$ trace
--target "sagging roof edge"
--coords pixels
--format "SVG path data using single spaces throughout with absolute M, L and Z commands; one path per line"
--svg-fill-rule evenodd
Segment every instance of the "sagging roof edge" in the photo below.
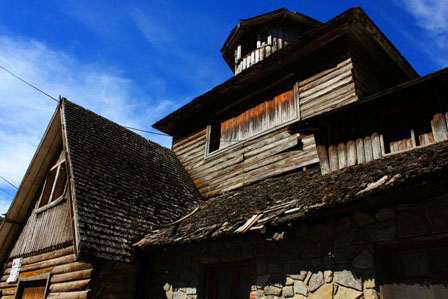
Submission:
M 16 238 L 21 229 L 28 214 L 30 207 L 35 200 L 36 184 L 43 173 L 47 171 L 44 164 L 48 164 L 50 158 L 47 152 L 60 144 L 57 142 L 61 142 L 62 136 L 58 135 L 61 129 L 60 113 L 61 101 L 52 116 L 50 121 L 28 167 L 15 195 L 6 215 L 0 225 L 0 261 L 4 261 L 5 258 L 10 249 L 12 243 Z
M 203 106 L 203 102 L 209 101 L 213 98 L 222 96 L 222 93 L 233 91 L 236 86 L 240 87 L 263 68 L 270 66 L 272 59 L 280 59 L 280 55 L 284 56 L 301 48 L 305 42 L 308 43 L 313 39 L 331 29 L 338 22 L 346 18 L 362 18 L 371 24 L 381 38 L 390 49 L 386 49 L 382 43 L 378 40 L 377 41 L 386 53 L 395 61 L 398 59 L 400 68 L 412 79 L 420 77 L 412 66 L 376 25 L 360 7 L 353 7 L 318 27 L 314 29 L 310 30 L 303 34 L 302 38 L 293 43 L 289 46 L 277 52 L 243 72 L 227 80 L 203 94 L 195 98 L 188 103 L 153 124 L 152 127 L 170 135 L 175 135 L 173 130 L 168 124 L 182 119 L 183 115 L 199 107 Z

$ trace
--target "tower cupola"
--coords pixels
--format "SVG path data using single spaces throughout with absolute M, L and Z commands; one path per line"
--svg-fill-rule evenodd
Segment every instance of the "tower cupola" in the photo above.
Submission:
M 224 59 L 236 75 L 291 43 L 299 38 L 302 33 L 322 24 L 320 22 L 301 14 L 282 8 L 275 11 L 248 19 L 241 20 L 228 37 L 221 50 Z

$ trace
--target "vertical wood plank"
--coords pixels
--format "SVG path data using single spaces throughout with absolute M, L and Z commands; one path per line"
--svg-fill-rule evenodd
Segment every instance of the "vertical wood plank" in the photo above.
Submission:
M 383 134 L 380 134 L 380 140 L 381 150 L 382 156 L 385 156 L 386 152 L 385 151 L 385 147 L 384 138 Z
M 338 151 L 339 166 L 339 170 L 340 169 L 347 167 L 347 162 L 346 145 L 343 143 L 339 143 L 337 147 Z
M 431 122 L 432 129 L 435 141 L 437 142 L 441 141 L 448 140 L 448 133 L 447 122 L 444 115 L 441 113 L 435 114 Z
M 347 142 L 347 162 L 348 166 L 351 166 L 356 165 L 357 160 L 357 156 L 356 145 L 355 141 L 351 140 Z
M 300 99 L 299 86 L 299 82 L 296 82 L 294 85 L 294 99 L 297 109 L 297 119 L 300 120 L 301 118 L 301 111 Z
M 329 155 L 330 169 L 331 171 L 335 171 L 338 170 L 339 165 L 337 148 L 336 147 L 335 145 L 331 145 L 328 150 Z
M 370 136 L 366 136 L 364 139 L 364 146 L 365 158 L 366 162 L 372 161 L 373 159 L 373 152 L 371 138 Z
M 380 137 L 378 133 L 373 133 L 371 137 L 372 143 L 372 147 L 373 159 L 377 159 L 381 158 L 381 144 Z
M 417 145 L 415 133 L 413 129 L 411 129 L 411 137 L 412 147 L 414 147 L 414 149 Z
M 241 45 L 238 45 L 237 50 L 237 59 L 240 60 L 241 59 L 241 55 L 242 51 L 240 50 L 242 50 Z
M 366 162 L 365 157 L 364 146 L 364 142 L 362 138 L 358 138 L 356 141 L 356 145 L 357 157 L 358 164 L 361 164 Z
M 321 170 L 321 172 L 323 175 L 329 173 L 330 171 L 330 167 L 327 152 L 326 147 L 323 145 L 319 145 L 316 147 L 319 161 Z

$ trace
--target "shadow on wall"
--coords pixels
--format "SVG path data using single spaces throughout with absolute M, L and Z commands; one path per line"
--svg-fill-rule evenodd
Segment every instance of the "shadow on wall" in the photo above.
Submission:
M 287 232 L 281 241 L 268 241 L 265 235 L 249 235 L 243 238 L 187 244 L 157 250 L 147 259 L 140 291 L 141 298 L 213 298 L 212 293 L 226 294 L 222 298 L 233 298 L 229 293 L 241 290 L 246 298 L 270 298 L 379 298 L 378 267 L 384 259 L 381 254 L 394 258 L 386 262 L 392 268 L 389 273 L 399 269 L 400 275 L 391 276 L 383 291 L 389 291 L 393 294 L 406 294 L 406 292 L 422 292 L 430 295 L 436 284 L 424 275 L 446 270 L 424 268 L 427 273 L 421 271 L 426 265 L 422 253 L 426 254 L 426 259 L 433 259 L 438 254 L 439 264 L 448 265 L 448 248 L 446 239 L 440 239 L 440 232 L 448 232 L 448 202 L 446 197 L 418 203 L 402 204 L 364 212 L 357 211 L 345 217 L 326 219 L 324 223 L 312 225 L 298 225 L 296 229 Z M 415 277 L 416 273 L 420 275 L 418 281 L 410 282 L 406 280 L 406 275 Z M 447 289 L 445 285 L 440 284 L 439 291 Z M 425 243 L 428 250 L 421 247 Z

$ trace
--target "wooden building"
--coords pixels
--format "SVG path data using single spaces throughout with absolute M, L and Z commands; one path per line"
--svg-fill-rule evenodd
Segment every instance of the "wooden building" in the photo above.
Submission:
M 236 75 L 157 122 L 154 127 L 174 137 L 172 150 L 164 149 L 113 123 L 66 100 L 61 102 L 0 229 L 0 258 L 5 262 L 0 287 L 3 298 L 31 298 L 27 294 L 45 292 L 49 298 L 252 298 L 445 298 L 448 291 L 448 68 L 422 78 L 362 10 L 356 7 L 324 23 L 284 9 L 241 21 L 230 34 L 222 49 L 222 56 Z M 8 283 L 16 271 L 19 279 Z

